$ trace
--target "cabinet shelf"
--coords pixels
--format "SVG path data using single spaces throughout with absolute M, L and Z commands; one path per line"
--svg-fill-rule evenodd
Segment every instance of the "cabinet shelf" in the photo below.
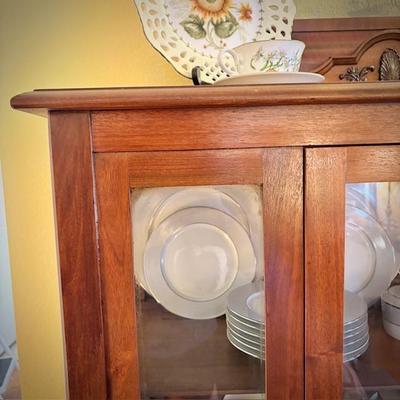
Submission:
M 218 318 L 206 320 L 193 320 L 179 317 L 168 312 L 152 298 L 146 296 L 145 300 L 139 303 L 139 312 L 144 318 L 140 318 L 141 324 L 138 329 L 141 353 L 139 354 L 141 369 L 141 378 L 148 396 L 143 398 L 160 399 L 177 398 L 181 399 L 210 398 L 210 393 L 217 395 L 232 393 L 258 393 L 264 391 L 264 362 L 243 353 L 231 345 L 226 336 L 226 324 L 224 316 Z
M 400 342 L 390 336 L 384 331 L 382 321 L 382 315 L 379 307 L 374 307 L 369 310 L 370 343 L 367 351 L 358 359 L 350 363 L 348 367 L 356 374 L 361 384 L 366 391 L 376 391 L 387 390 L 396 391 L 400 397 Z M 355 385 L 345 381 L 348 376 L 345 370 L 345 378 L 344 387 L 345 391 L 352 391 L 356 390 Z

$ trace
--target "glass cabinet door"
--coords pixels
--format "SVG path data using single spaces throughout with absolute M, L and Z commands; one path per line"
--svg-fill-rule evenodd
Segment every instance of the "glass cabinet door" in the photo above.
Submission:
M 400 146 L 378 146 L 377 147 L 317 149 L 310 150 L 307 155 L 307 179 L 306 212 L 308 216 L 306 223 L 307 260 L 306 307 L 306 327 L 307 357 L 306 374 L 312 384 L 306 389 L 307 399 L 316 398 L 393 400 L 400 398 L 400 164 Z M 319 320 L 312 327 L 311 318 Z M 311 238 L 319 238 L 312 243 Z M 319 371 L 314 367 L 319 364 Z
M 131 195 L 132 203 L 136 303 L 141 399 L 148 399 L 239 398 L 264 399 L 265 353 L 265 306 L 263 213 L 260 187 L 248 185 L 218 185 L 211 186 L 160 187 L 134 190 Z
M 343 354 L 344 362 L 343 377 L 344 399 L 400 399 L 400 282 L 399 277 L 400 257 L 400 182 L 377 182 L 377 183 L 346 184 L 346 221 L 344 283 L 344 321 Z
M 304 396 L 304 358 L 303 179 L 303 149 L 255 149 L 247 150 L 166 152 L 102 155 L 96 155 L 96 186 L 99 209 L 100 255 L 106 352 L 106 364 L 109 398 L 235 400 L 300 398 Z

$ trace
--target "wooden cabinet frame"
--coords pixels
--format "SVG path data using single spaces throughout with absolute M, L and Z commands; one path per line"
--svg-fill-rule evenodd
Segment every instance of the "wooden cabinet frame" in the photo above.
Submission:
M 278 149 L 265 149 L 138 153 L 98 154 L 95 158 L 95 166 L 99 229 L 100 275 L 101 279 L 106 355 L 106 374 L 109 385 L 108 397 L 116 399 L 139 398 L 138 354 L 135 333 L 136 318 L 132 255 L 130 204 L 130 190 L 135 188 L 189 185 L 255 184 L 263 187 L 263 201 L 265 217 L 265 241 L 266 289 L 271 295 L 266 297 L 266 329 L 269 333 L 267 337 L 267 365 L 274 365 L 274 369 L 266 367 L 266 380 L 269 393 L 277 398 L 285 391 L 285 397 L 301 397 L 303 392 L 303 301 L 303 267 L 302 244 L 303 237 L 302 192 L 302 163 L 303 153 L 301 149 Z M 278 308 L 294 312 L 287 314 L 273 312 Z M 196 385 L 194 376 L 193 389 Z
M 75 399 L 137 399 L 139 391 L 135 319 L 130 198 L 131 188 L 165 186 L 223 184 L 256 184 L 263 186 L 265 251 L 267 348 L 266 389 L 269 399 L 340 399 L 342 389 L 341 361 L 343 276 L 344 182 L 398 179 L 400 132 L 400 83 L 370 84 L 327 84 L 270 86 L 38 91 L 17 96 L 12 101 L 12 107 L 49 116 L 60 276 L 61 280 L 69 397 Z M 330 251 L 332 256 L 328 264 L 322 256 Z M 326 273 L 323 280 L 318 272 L 323 269 Z M 326 303 L 326 289 L 332 297 Z

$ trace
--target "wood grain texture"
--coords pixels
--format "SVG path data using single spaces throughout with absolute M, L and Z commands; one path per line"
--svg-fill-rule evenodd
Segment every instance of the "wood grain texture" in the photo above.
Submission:
M 18 95 L 11 99 L 11 107 L 46 116 L 47 110 L 118 110 L 178 108 L 203 108 L 265 106 L 308 104 L 333 104 L 397 102 L 400 100 L 400 83 L 396 82 L 384 83 L 355 83 L 346 85 L 338 83 L 324 84 L 297 84 L 275 85 L 233 86 L 228 87 L 216 86 L 147 88 L 82 89 L 72 90 L 40 90 Z M 209 126 L 209 121 L 204 119 L 203 123 Z
M 262 173 L 263 153 L 262 149 L 245 149 L 241 150 L 207 151 L 165 152 L 144 152 L 127 155 L 130 185 L 134 187 L 175 186 L 213 184 L 261 184 L 263 180 Z
M 293 25 L 292 38 L 303 41 L 306 45 L 302 58 L 301 71 L 310 71 L 324 74 L 328 82 L 338 82 L 340 73 L 345 71 L 348 66 L 352 65 L 361 67 L 373 64 L 378 71 L 379 58 L 383 50 L 377 48 L 376 44 L 381 42 L 382 46 L 400 48 L 400 42 L 398 38 L 400 34 L 400 17 L 333 18 L 295 20 Z M 368 81 L 378 80 L 378 73 L 369 74 Z M 390 43 L 389 36 L 395 39 Z
M 106 365 L 108 388 L 108 399 L 140 399 L 139 379 L 135 300 L 132 247 L 130 206 L 130 196 L 127 161 L 127 156 L 100 155 L 95 158 L 96 187 L 97 193 L 100 261 L 106 352 Z
M 323 399 L 338 400 L 342 398 L 343 338 L 344 237 L 345 227 L 345 170 L 346 148 L 315 148 L 306 150 L 305 209 L 305 352 L 306 359 L 305 368 L 305 399 L 310 400 Z
M 53 180 L 57 226 L 58 251 L 61 282 L 69 398 L 74 399 L 106 399 L 105 359 L 101 307 L 101 300 L 94 205 L 92 166 L 92 153 L 89 126 L 89 114 L 85 112 L 66 113 L 56 112 L 50 114 L 50 132 L 53 167 Z
M 228 107 L 221 109 L 210 108 L 204 109 L 95 112 L 92 115 L 95 152 L 161 150 L 214 149 L 235 148 L 356 144 L 400 143 L 400 103 L 387 103 L 389 104 L 309 105 L 239 108 Z M 173 127 L 170 121 L 174 121 Z
M 265 149 L 263 194 L 264 212 L 265 262 L 266 302 L 266 368 L 267 398 L 272 400 L 285 399 L 304 399 L 304 294 L 303 241 L 303 149 L 298 148 Z
M 348 183 L 367 182 L 379 182 L 400 181 L 400 146 L 365 146 L 361 147 L 347 147 L 347 175 L 346 180 Z

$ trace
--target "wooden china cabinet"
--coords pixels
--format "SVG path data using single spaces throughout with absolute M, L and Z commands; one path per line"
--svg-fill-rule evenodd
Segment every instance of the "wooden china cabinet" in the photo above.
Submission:
M 71 399 L 220 399 L 227 394 L 266 392 L 267 399 L 330 399 L 351 398 L 343 381 L 343 306 L 345 215 L 345 192 L 347 183 L 400 181 L 400 82 L 385 83 L 339 83 L 228 87 L 137 88 L 33 91 L 12 98 L 12 107 L 49 117 L 62 294 L 69 395 Z M 148 188 L 194 186 L 199 185 L 255 185 L 260 188 L 263 208 L 266 324 L 265 333 L 265 364 L 235 349 L 226 341 L 223 316 L 216 319 L 212 339 L 199 342 L 197 352 L 178 354 L 192 337 L 185 337 L 185 332 L 209 326 L 171 316 L 154 302 L 145 304 L 134 279 L 133 262 L 131 199 L 133 191 Z M 400 342 L 385 334 L 378 319 L 370 328 L 371 345 L 363 357 L 391 374 L 390 384 L 370 376 L 360 378 L 360 385 L 368 394 L 382 386 L 400 389 Z M 155 330 L 144 345 L 138 338 L 145 330 L 150 320 Z M 175 343 L 161 339 L 170 331 L 174 331 Z M 177 323 L 186 328 L 174 330 Z

